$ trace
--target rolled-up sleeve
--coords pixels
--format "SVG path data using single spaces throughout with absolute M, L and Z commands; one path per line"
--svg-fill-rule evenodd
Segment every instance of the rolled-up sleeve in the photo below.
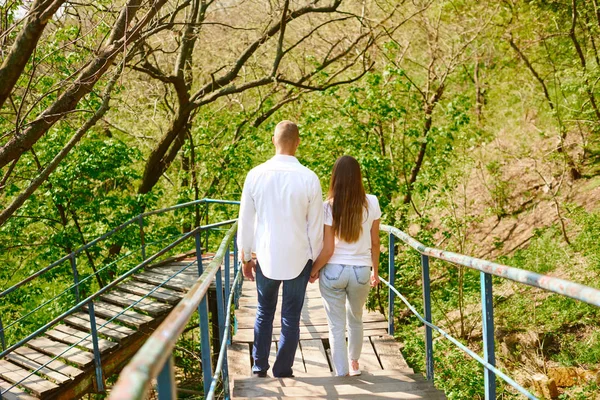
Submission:
M 311 183 L 311 187 L 309 199 L 310 202 L 308 211 L 307 220 L 308 228 L 307 228 L 312 255 L 312 260 L 314 261 L 321 251 L 323 244 L 323 206 L 322 191 L 318 177 L 314 175 Z
M 246 261 L 250 259 L 252 255 L 252 248 L 254 243 L 255 225 L 256 210 L 254 200 L 251 195 L 252 177 L 252 170 L 246 178 L 242 192 L 238 223 L 238 230 L 237 239 L 238 249 L 243 252 L 245 260 Z

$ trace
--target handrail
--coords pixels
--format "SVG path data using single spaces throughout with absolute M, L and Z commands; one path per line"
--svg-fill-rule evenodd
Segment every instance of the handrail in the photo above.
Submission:
M 530 271 L 504 265 L 469 256 L 425 246 L 399 229 L 386 225 L 381 225 L 381 230 L 392 233 L 419 253 L 473 269 L 511 280 L 520 283 L 539 288 L 579 300 L 595 306 L 600 307 L 600 290 L 587 286 L 558 278 L 540 274 Z
M 205 203 L 210 204 L 227 204 L 238 205 L 239 201 L 224 200 L 204 198 L 202 199 L 179 204 L 169 207 L 157 210 L 141 213 L 93 240 L 75 250 L 56 261 L 52 263 L 48 266 L 32 274 L 26 278 L 1 292 L 0 293 L 0 299 L 13 291 L 66 261 L 91 247 L 99 242 L 104 240 L 125 228 L 135 222 L 147 216 L 159 214 L 193 205 L 197 205 Z
M 576 300 L 600 307 L 600 290 L 573 282 L 549 276 L 539 274 L 529 271 L 426 246 L 399 229 L 388 225 L 381 225 L 380 230 L 389 233 L 389 281 L 381 279 L 390 289 L 389 294 L 388 309 L 389 333 L 393 335 L 394 326 L 393 321 L 394 295 L 398 295 L 410 310 L 425 326 L 426 371 L 428 380 L 433 380 L 433 350 L 432 329 L 438 332 L 478 362 L 484 366 L 485 399 L 495 399 L 496 395 L 495 375 L 499 376 L 522 394 L 531 399 L 536 399 L 536 397 L 495 367 L 493 303 L 492 298 L 492 275 L 500 277 L 572 298 Z M 441 329 L 432 323 L 431 309 L 429 269 L 429 257 L 435 258 L 480 271 L 482 308 L 483 315 L 482 325 L 484 357 L 481 357 Z M 394 245 L 396 237 L 421 254 L 423 295 L 425 316 L 420 315 L 404 296 L 402 296 L 394 286 L 395 274 L 395 252 Z
M 161 379 L 160 375 L 166 374 L 170 385 L 172 385 L 173 374 L 172 361 L 172 352 L 178 338 L 183 332 L 188 322 L 196 311 L 206 299 L 206 295 L 212 281 L 217 275 L 229 249 L 230 243 L 234 240 L 237 227 L 237 221 L 227 233 L 214 257 L 195 284 L 138 351 L 121 373 L 117 382 L 111 391 L 109 399 L 142 399 L 149 389 L 152 379 L 159 377 L 159 393 L 161 389 L 160 384 Z M 171 386 L 163 389 L 169 392 L 167 396 L 172 399 L 175 388 Z M 210 370 L 210 362 L 207 366 L 203 360 L 203 371 Z M 205 342 L 208 338 L 203 336 L 200 342 Z

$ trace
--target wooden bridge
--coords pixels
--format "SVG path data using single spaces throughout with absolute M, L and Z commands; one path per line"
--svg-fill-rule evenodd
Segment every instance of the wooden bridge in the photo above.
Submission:
M 121 283 L 94 302 L 96 325 L 99 336 L 98 341 L 104 375 L 109 376 L 119 371 L 139 349 L 147 338 L 198 279 L 196 258 L 157 264 Z M 43 334 L 29 341 L 0 360 L 0 391 L 10 390 L 2 394 L 2 399 L 73 399 L 96 390 L 93 345 L 90 339 L 90 318 L 86 307 L 82 311 L 72 314 Z M 30 373 L 39 369 L 34 375 Z

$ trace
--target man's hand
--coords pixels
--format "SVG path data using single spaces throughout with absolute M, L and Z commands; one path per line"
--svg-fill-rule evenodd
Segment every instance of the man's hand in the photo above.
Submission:
M 251 281 L 255 281 L 256 262 L 253 258 L 249 261 L 244 263 L 243 264 L 242 268 L 244 277 Z

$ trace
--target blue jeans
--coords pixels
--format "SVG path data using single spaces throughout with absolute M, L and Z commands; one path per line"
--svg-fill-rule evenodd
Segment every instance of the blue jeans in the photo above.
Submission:
M 290 280 L 273 280 L 264 276 L 258 264 L 256 270 L 256 277 L 258 297 L 258 303 L 256 319 L 254 329 L 254 341 L 252 354 L 254 359 L 253 372 L 267 372 L 270 366 L 268 361 L 272 340 L 273 322 L 277 304 L 279 288 L 283 281 L 283 288 L 281 322 L 281 333 L 275 362 L 273 366 L 273 376 L 278 377 L 284 377 L 293 375 L 292 368 L 299 340 L 301 311 L 304 303 L 306 289 L 312 267 L 312 260 L 309 260 L 300 275 Z

